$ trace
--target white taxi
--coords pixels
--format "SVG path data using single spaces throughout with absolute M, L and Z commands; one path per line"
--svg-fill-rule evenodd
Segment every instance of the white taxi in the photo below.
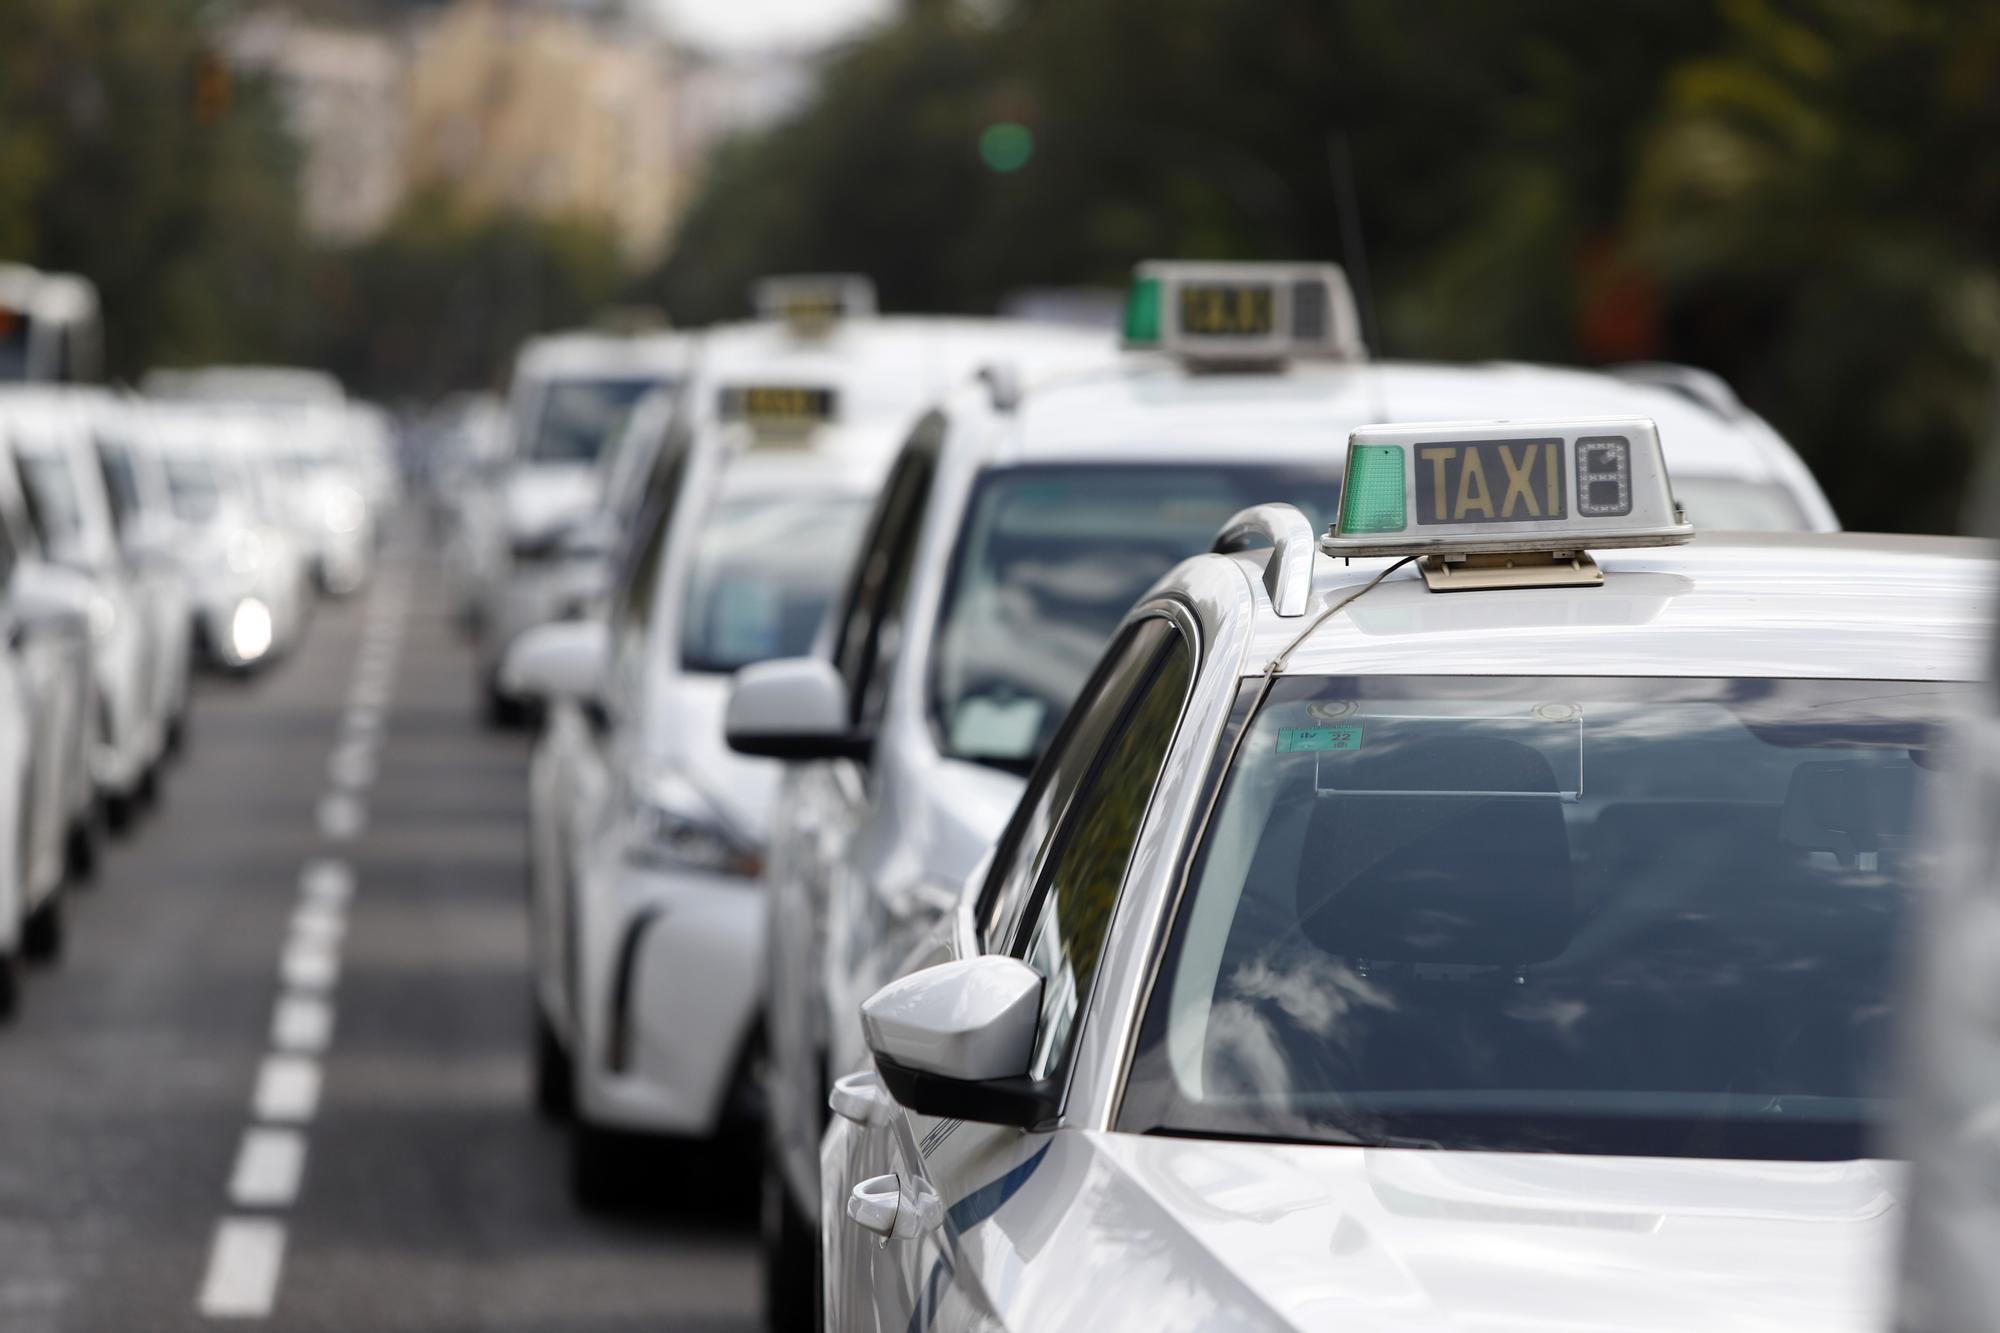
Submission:
M 114 826 L 121 824 L 152 790 L 156 765 L 165 751 L 166 720 L 159 710 L 155 676 L 156 628 L 147 615 L 144 581 L 120 549 L 114 514 L 91 439 L 91 410 L 97 399 L 70 389 L 21 389 L 0 396 L 0 425 L 42 551 L 50 560 L 88 578 L 95 690 L 90 708 L 91 740 L 89 763 L 95 787 Z
M 490 481 L 489 519 L 473 531 L 488 547 L 471 553 L 466 565 L 476 579 L 472 606 L 482 700 L 490 721 L 509 722 L 519 718 L 518 702 L 501 687 L 499 671 L 510 645 L 524 631 L 559 618 L 573 596 L 576 582 L 570 538 L 601 502 L 599 460 L 618 437 L 634 407 L 651 392 L 680 382 L 692 344 L 689 335 L 659 333 L 634 336 L 576 332 L 533 338 L 517 355 L 509 413 L 511 444 L 507 465 Z M 594 547 L 582 553 L 589 560 L 600 554 Z
M 551 703 L 533 763 L 530 824 L 538 1084 L 543 1109 L 572 1115 L 574 1190 L 585 1204 L 603 1202 L 626 1182 L 618 1135 L 635 1131 L 701 1138 L 754 1111 L 766 902 L 759 879 L 778 765 L 730 753 L 721 734 L 732 672 L 745 664 L 807 652 L 816 636 L 889 463 L 923 407 L 993 357 L 1027 363 L 1105 359 L 1113 352 L 1106 338 L 994 321 L 925 318 L 843 319 L 831 329 L 762 320 L 704 334 L 646 484 L 606 617 L 545 626 L 523 637 L 506 663 L 506 688 Z
M 208 663 L 232 672 L 251 671 L 279 659 L 299 641 L 310 609 L 309 553 L 288 525 L 286 507 L 270 474 L 269 451 L 263 448 L 253 424 L 224 409 L 155 402 L 149 413 L 148 438 L 162 465 L 171 510 L 182 535 L 177 547 L 189 588 L 194 642 Z
M 1344 277 L 1328 265 L 1144 265 L 1138 272 L 1125 334 L 1135 351 L 1118 363 L 1017 392 L 959 394 L 905 452 L 873 519 L 861 566 L 837 614 L 832 660 L 768 664 L 745 674 L 738 697 L 746 749 L 796 758 L 772 837 L 769 877 L 774 900 L 766 1020 L 771 1049 L 770 1156 L 787 1189 L 767 1191 L 770 1270 L 800 1275 L 812 1262 L 818 1150 L 828 1081 L 864 1063 L 857 1007 L 933 929 L 1015 805 L 1025 772 L 1046 744 L 1118 620 L 1153 579 L 1206 544 L 1232 511 L 1276 496 L 1330 520 L 1342 470 L 1326 443 L 1375 418 L 1530 414 L 1539 402 L 1576 402 L 1597 413 L 1645 413 L 1672 427 L 1677 486 L 1740 526 L 1833 527 L 1833 516 L 1803 465 L 1771 429 L 1699 374 L 1655 366 L 1624 377 L 1518 365 L 1451 366 L 1368 361 Z M 817 719 L 817 734 L 783 734 L 776 719 Z
M 1781 536 L 1691 540 L 1649 420 L 1596 418 L 1365 428 L 1351 437 L 1339 524 L 1324 538 L 1290 505 L 1239 514 L 1208 554 L 1176 568 L 1127 615 L 926 965 L 882 988 L 861 1010 L 874 1068 L 839 1081 L 823 1155 L 826 1324 L 831 1329 L 1061 1329 L 1879 1329 L 1898 1223 L 1899 1171 L 1880 1159 L 1899 930 L 1923 867 L 1910 827 L 1956 704 L 1978 671 L 1992 571 L 1984 548 L 1944 539 Z

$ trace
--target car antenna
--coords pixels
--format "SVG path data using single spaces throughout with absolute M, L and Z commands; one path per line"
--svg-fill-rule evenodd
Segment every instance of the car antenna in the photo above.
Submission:
M 1329 167 L 1335 193 L 1343 263 L 1355 294 L 1370 364 L 1387 355 L 1386 342 L 1375 304 L 1366 248 L 1350 139 L 1346 129 L 1329 130 L 1326 143 Z M 1389 420 L 1379 375 L 1369 375 L 1373 411 L 1377 420 Z

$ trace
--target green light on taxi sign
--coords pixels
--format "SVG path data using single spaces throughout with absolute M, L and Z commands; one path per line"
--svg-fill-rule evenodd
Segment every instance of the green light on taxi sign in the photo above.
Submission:
M 1129 291 L 1125 313 L 1124 337 L 1127 344 L 1133 345 L 1156 346 L 1161 340 L 1162 283 L 1156 278 L 1139 278 L 1134 281 Z
M 1344 535 L 1400 532 L 1406 525 L 1404 449 L 1399 445 L 1352 445 L 1342 486 L 1339 532 Z

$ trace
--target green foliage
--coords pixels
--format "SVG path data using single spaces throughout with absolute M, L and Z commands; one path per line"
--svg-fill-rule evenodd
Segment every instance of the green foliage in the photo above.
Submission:
M 601 226 L 579 221 L 553 222 L 471 211 L 447 194 L 434 191 L 410 199 L 380 235 L 357 247 L 323 256 L 316 267 L 312 304 L 318 331 L 306 339 L 307 359 L 334 367 L 344 378 L 378 396 L 428 398 L 468 386 L 497 385 L 521 340 L 544 329 L 581 324 L 617 294 L 624 279 L 613 236 Z
M 1021 286 L 1119 284 L 1142 257 L 1344 257 L 1329 149 L 1336 135 L 1350 143 L 1388 352 L 1408 356 L 1599 361 L 1663 356 L 1716 368 L 1802 449 L 1852 526 L 1954 528 L 1965 478 L 1988 430 L 2000 329 L 2000 8 L 1970 0 L 1349 0 L 967 0 L 923 5 L 828 65 L 821 94 L 790 121 L 722 156 L 654 287 L 683 321 L 740 315 L 757 273 L 798 268 L 852 268 L 875 275 L 889 307 L 982 310 Z M 1005 174 L 981 166 L 982 137 L 996 123 L 1019 123 L 1032 137 L 1032 158 Z
M 196 98 L 196 80 L 209 52 L 196 0 L 9 0 L 0 50 L 0 254 L 46 267 L 87 273 L 99 286 L 105 305 L 110 369 L 130 377 L 169 353 L 185 361 L 232 355 L 281 337 L 304 270 L 292 186 L 294 157 L 264 88 L 234 84 L 224 113 L 207 120 Z

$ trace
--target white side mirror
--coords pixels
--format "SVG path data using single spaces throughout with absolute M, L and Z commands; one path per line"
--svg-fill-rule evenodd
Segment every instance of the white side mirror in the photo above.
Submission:
M 541 625 L 521 635 L 510 648 L 502 665 L 501 685 L 511 695 L 552 700 L 600 701 L 603 695 L 610 655 L 609 627 L 600 620 L 576 620 Z
M 966 1082 L 1023 1076 L 1028 1070 L 1038 1024 L 1043 979 L 1021 960 L 999 955 L 984 955 L 935 965 L 888 984 L 861 1005 L 865 1038 L 878 1060 L 905 1070 Z
M 800 760 L 867 756 L 868 742 L 854 734 L 848 723 L 846 686 L 835 666 L 820 657 L 799 657 L 755 664 L 738 671 L 726 713 L 725 729 L 728 745 L 739 753 L 758 757 Z

